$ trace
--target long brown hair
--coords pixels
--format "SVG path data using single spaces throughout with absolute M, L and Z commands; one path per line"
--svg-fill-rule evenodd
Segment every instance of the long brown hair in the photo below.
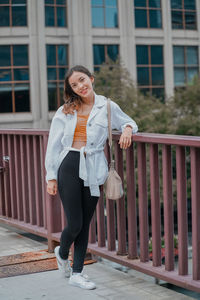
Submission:
M 91 78 L 93 76 L 91 73 L 88 69 L 81 65 L 77 65 L 68 70 L 68 71 L 66 74 L 64 84 L 64 99 L 63 112 L 66 114 L 71 113 L 69 114 L 73 114 L 74 110 L 77 110 L 80 106 L 82 102 L 82 101 L 81 97 L 74 92 L 69 83 L 69 78 L 72 76 L 73 72 L 80 72 L 85 74 L 89 77 Z

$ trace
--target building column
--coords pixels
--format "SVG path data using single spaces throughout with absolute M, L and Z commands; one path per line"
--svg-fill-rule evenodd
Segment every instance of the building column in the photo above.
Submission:
M 120 51 L 122 62 L 125 66 L 126 68 L 129 72 L 131 77 L 134 81 L 134 83 L 136 83 L 137 77 L 136 72 L 137 74 L 136 57 L 136 47 L 134 31 L 135 26 L 134 23 L 134 12 L 133 1 L 127 0 L 119 0 L 118 3 L 119 22 L 120 36 Z
M 70 0 L 68 3 L 68 11 L 69 21 L 68 25 L 69 29 L 69 39 L 70 67 L 79 64 L 83 65 L 92 71 L 93 65 L 92 39 L 91 28 L 91 2 L 87 0 Z
M 171 11 L 170 0 L 166 1 L 167 0 L 162 0 L 162 18 L 163 22 L 164 38 L 164 69 L 165 83 L 165 87 L 166 99 L 170 97 L 174 94 L 174 79 L 173 58 L 173 48 L 172 39 L 171 18 Z

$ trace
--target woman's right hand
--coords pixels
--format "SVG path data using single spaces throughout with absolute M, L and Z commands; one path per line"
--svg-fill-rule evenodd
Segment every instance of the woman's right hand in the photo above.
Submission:
M 51 195 L 56 195 L 57 193 L 57 182 L 54 178 L 53 180 L 49 180 L 47 184 L 47 192 Z

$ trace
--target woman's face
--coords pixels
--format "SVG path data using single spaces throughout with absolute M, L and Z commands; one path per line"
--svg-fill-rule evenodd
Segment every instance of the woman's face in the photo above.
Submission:
M 94 77 L 87 77 L 89 76 L 84 73 L 80 72 L 73 72 L 68 81 L 73 91 L 79 96 L 84 99 L 90 97 L 94 93 L 92 84 L 94 81 Z

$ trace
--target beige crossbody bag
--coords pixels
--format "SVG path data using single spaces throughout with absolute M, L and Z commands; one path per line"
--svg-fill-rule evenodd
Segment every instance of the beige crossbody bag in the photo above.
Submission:
M 120 199 L 123 195 L 123 190 L 122 181 L 119 175 L 115 169 L 115 161 L 113 160 L 112 151 L 112 137 L 111 118 L 111 110 L 110 99 L 107 99 L 107 103 L 108 123 L 108 135 L 109 147 L 110 163 L 108 175 L 107 179 L 105 183 L 105 189 L 106 199 L 115 200 Z

